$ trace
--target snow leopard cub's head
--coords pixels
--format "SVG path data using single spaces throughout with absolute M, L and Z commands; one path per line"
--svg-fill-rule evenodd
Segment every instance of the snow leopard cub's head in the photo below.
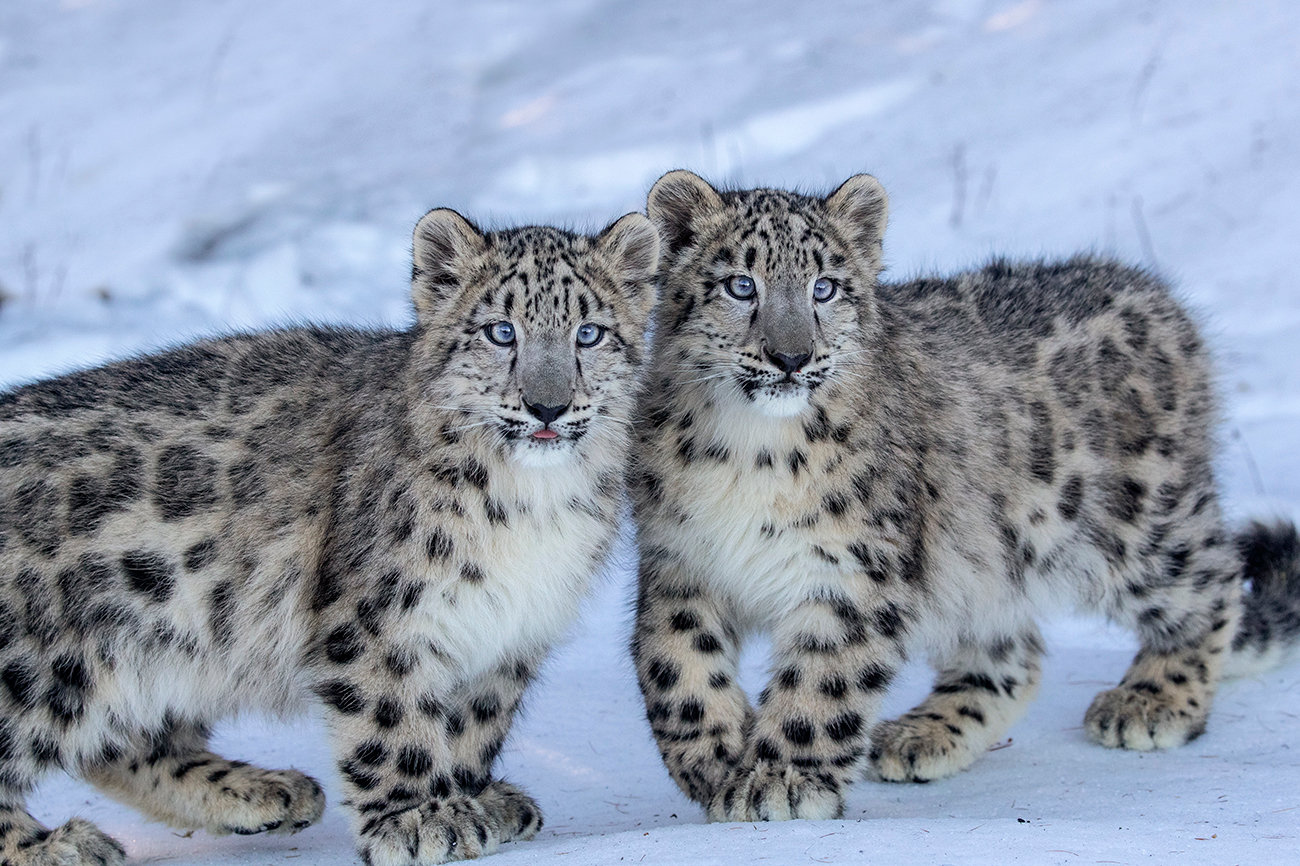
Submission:
M 658 261 L 659 242 L 652 225 L 640 214 L 627 214 L 593 238 L 548 227 L 530 227 L 485 233 L 455 211 L 443 208 L 426 213 L 414 231 L 412 291 L 427 383 L 422 383 L 422 398 L 462 420 L 453 432 L 488 436 L 509 457 L 528 465 L 553 465 L 594 447 L 619 446 L 626 438 L 645 342 L 645 331 L 656 294 L 652 280 Z
M 826 198 L 768 189 L 720 191 L 690 171 L 677 170 L 662 177 L 650 191 L 647 210 L 664 243 L 660 270 L 663 302 L 657 326 L 661 363 L 677 382 L 707 382 L 723 399 L 744 403 L 771 417 L 801 414 L 815 391 L 851 374 L 857 358 L 867 350 L 876 321 L 875 288 L 880 267 L 881 241 L 887 219 L 887 196 L 878 181 L 869 175 L 854 175 Z

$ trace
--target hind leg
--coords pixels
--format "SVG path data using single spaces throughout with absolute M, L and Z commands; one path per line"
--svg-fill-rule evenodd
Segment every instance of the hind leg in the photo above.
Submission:
M 986 641 L 963 641 L 940 663 L 934 690 L 920 705 L 897 719 L 878 724 L 871 733 L 870 767 L 881 780 L 900 782 L 923 782 L 950 776 L 968 767 L 1002 736 L 1023 713 L 1037 691 L 1040 679 L 1040 660 L 1043 649 L 1037 629 L 1029 625 L 1017 634 Z
M 1179 746 L 1202 734 L 1229 645 L 1241 615 L 1240 557 L 1214 521 L 1214 525 L 1197 533 L 1184 531 L 1181 540 L 1167 544 L 1158 558 L 1159 566 L 1145 581 L 1128 582 L 1118 593 L 1109 612 L 1115 620 L 1133 625 L 1142 645 L 1119 686 L 1098 695 L 1085 715 L 1085 729 L 1090 739 L 1109 747 L 1146 750 Z
M 81 776 L 107 794 L 153 818 L 175 827 L 204 829 L 214 834 L 294 833 L 318 821 L 324 809 L 324 794 L 315 780 L 295 770 L 267 770 L 223 758 L 207 750 L 208 731 L 202 725 L 170 723 L 152 737 L 147 748 L 117 756 L 82 768 Z

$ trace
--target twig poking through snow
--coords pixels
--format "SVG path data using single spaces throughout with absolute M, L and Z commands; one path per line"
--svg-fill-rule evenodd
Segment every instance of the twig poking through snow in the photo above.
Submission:
M 1158 268 L 1158 264 L 1142 210 L 1143 200 L 1141 196 L 1136 196 L 1132 203 L 1132 213 L 1135 226 L 1144 257 L 1152 268 Z

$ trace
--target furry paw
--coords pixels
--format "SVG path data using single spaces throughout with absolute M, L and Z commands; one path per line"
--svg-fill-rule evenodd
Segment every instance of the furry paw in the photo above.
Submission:
M 265 770 L 257 767 L 232 763 L 228 767 L 208 772 L 204 780 L 213 786 L 205 811 L 211 815 L 211 822 L 204 828 L 215 835 L 228 834 L 250 835 L 263 832 L 283 834 L 295 833 L 318 821 L 324 811 L 325 797 L 320 785 L 312 778 L 294 770 Z
M 125 851 L 121 845 L 89 822 L 79 819 L 73 819 L 53 831 L 42 831 L 14 844 L 18 834 L 3 839 L 6 843 L 0 851 L 0 859 L 13 866 L 122 866 L 126 860 Z
M 1104 746 L 1144 751 L 1179 746 L 1197 737 L 1204 731 L 1208 712 L 1208 699 L 1201 700 L 1168 687 L 1160 688 L 1141 682 L 1142 689 L 1124 685 L 1098 694 L 1085 716 L 1085 730 L 1091 739 Z
M 708 807 L 709 821 L 745 821 L 807 819 L 817 820 L 842 817 L 844 802 L 838 781 L 826 774 L 810 774 L 789 765 L 765 761 L 740 765 L 734 770 L 722 787 L 713 797 Z
M 872 730 L 869 757 L 870 767 L 876 777 L 883 781 L 922 783 L 952 775 L 968 767 L 975 759 L 959 728 L 938 717 L 908 715 L 898 719 L 881 723 Z
M 541 811 L 534 799 L 518 787 L 504 781 L 493 781 L 476 798 L 488 813 L 495 818 L 500 828 L 501 842 L 531 840 L 544 825 Z
M 475 858 L 494 852 L 502 842 L 531 839 L 542 826 L 541 812 L 534 800 L 515 786 L 495 781 L 476 797 L 456 796 L 430 801 L 415 807 L 387 815 L 362 829 L 359 855 L 368 866 L 412 866 Z

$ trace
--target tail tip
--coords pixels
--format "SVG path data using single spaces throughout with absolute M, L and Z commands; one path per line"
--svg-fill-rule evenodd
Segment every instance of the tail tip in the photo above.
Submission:
M 1279 519 L 1271 521 L 1254 520 L 1238 533 L 1235 542 L 1244 562 L 1244 577 L 1251 582 L 1251 594 L 1274 593 L 1300 596 L 1300 534 L 1292 520 Z

